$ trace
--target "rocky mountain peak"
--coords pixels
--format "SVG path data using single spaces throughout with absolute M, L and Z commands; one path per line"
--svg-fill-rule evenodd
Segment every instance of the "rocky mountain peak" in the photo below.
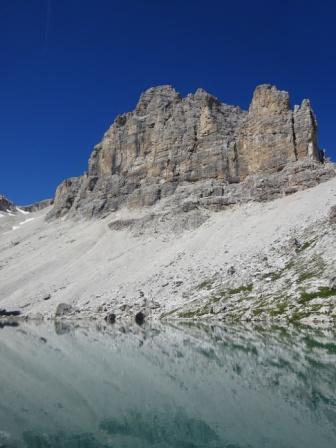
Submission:
M 48 199 L 39 201 L 29 205 L 19 206 L 15 204 L 3 195 L 0 195 L 0 212 L 10 212 L 14 213 L 18 211 L 29 212 L 33 212 L 41 210 L 53 204 L 53 199 Z
M 168 85 L 161 85 L 163 86 L 158 86 L 147 89 L 141 96 L 137 105 L 135 109 L 135 114 L 140 116 L 144 114 L 149 113 L 162 107 L 165 107 L 172 103 L 175 103 L 181 100 L 180 96 L 172 86 Z
M 290 110 L 290 100 L 288 92 L 279 90 L 274 86 L 267 84 L 262 84 L 264 85 L 257 86 L 254 92 L 252 101 L 249 109 L 249 113 L 255 115 L 275 115 L 279 114 L 286 113 Z
M 288 92 L 279 90 L 274 86 L 264 84 L 256 88 L 247 117 L 240 130 L 238 141 L 238 150 L 241 158 L 240 171 L 240 176 L 242 180 L 250 174 L 262 171 L 277 170 L 283 169 L 289 163 L 306 159 L 320 161 L 321 157 L 317 139 L 317 123 L 309 100 L 303 100 L 302 105 L 291 110 L 290 99 Z
M 209 100 L 220 103 L 220 102 L 217 97 L 216 97 L 205 90 L 201 88 L 198 88 L 192 96 L 192 98 L 196 101 L 209 101 Z
M 0 195 L 0 211 L 2 212 L 15 211 L 16 209 L 15 205 L 3 195 Z
M 335 174 L 334 169 L 320 164 L 321 158 L 317 138 L 317 123 L 309 101 L 305 100 L 292 111 L 288 92 L 278 90 L 275 86 L 264 84 L 255 89 L 249 111 L 245 112 L 237 106 L 226 105 L 201 88 L 182 99 L 173 87 L 167 85 L 150 88 L 143 93 L 134 111 L 118 116 L 99 144 L 95 146 L 89 161 L 88 172 L 85 176 L 64 181 L 57 189 L 54 207 L 49 214 L 49 219 L 66 215 L 100 216 L 125 205 L 129 207 L 151 206 L 162 199 L 169 198 L 179 208 L 182 202 L 191 200 L 199 205 L 221 207 L 234 203 L 271 198 L 311 186 Z M 260 175 L 268 177 L 268 190 L 259 189 L 248 180 Z M 293 169 L 293 176 L 287 174 Z

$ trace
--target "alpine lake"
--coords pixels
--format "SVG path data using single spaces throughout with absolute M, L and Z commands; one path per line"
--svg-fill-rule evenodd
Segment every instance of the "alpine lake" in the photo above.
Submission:
M 187 323 L 162 324 L 146 322 L 142 325 L 123 326 L 119 324 L 71 323 L 24 323 L 0 326 L 0 448 L 39 448 L 232 448 L 336 448 L 336 329 L 273 325 L 195 325 Z

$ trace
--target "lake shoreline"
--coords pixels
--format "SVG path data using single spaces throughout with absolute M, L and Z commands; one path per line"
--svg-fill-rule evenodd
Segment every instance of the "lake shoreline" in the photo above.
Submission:
M 268 327 L 273 326 L 282 327 L 291 326 L 317 328 L 336 328 L 336 320 L 327 318 L 325 319 L 307 319 L 297 322 L 286 319 L 242 319 L 238 320 L 230 319 L 202 317 L 203 318 L 184 318 L 152 316 L 146 316 L 142 321 L 138 321 L 135 316 L 117 317 L 112 321 L 108 319 L 108 315 L 96 315 L 98 314 L 86 315 L 81 317 L 77 315 L 71 316 L 56 317 L 37 315 L 39 316 L 31 316 L 23 315 L 12 317 L 0 317 L 0 326 L 12 325 L 13 326 L 23 323 L 53 323 L 78 324 L 82 323 L 95 324 L 102 324 L 111 326 L 116 325 L 129 325 L 136 324 L 140 326 L 144 324 L 178 324 L 214 326 L 241 325 L 261 326 Z

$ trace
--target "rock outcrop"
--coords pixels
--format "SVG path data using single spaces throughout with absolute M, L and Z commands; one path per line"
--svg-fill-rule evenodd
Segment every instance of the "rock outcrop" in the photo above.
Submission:
M 53 203 L 53 199 L 47 199 L 37 202 L 33 203 L 33 204 L 22 206 L 20 208 L 25 211 L 30 212 L 36 212 L 41 210 L 52 205 Z
M 53 208 L 48 215 L 49 219 L 65 216 L 98 216 L 117 209 L 122 205 L 133 207 L 151 206 L 159 200 L 173 196 L 176 205 L 189 199 L 205 207 L 214 205 L 218 207 L 251 200 L 266 200 L 315 185 L 336 174 L 334 167 L 321 164 L 321 153 L 318 147 L 316 120 L 308 99 L 292 110 L 288 93 L 277 90 L 274 86 L 262 85 L 256 88 L 249 111 L 245 112 L 238 107 L 224 104 L 215 97 L 201 89 L 183 98 L 169 85 L 148 89 L 141 97 L 134 111 L 118 116 L 102 140 L 94 149 L 89 161 L 88 172 L 82 177 L 65 180 L 57 189 Z
M 14 212 L 16 209 L 14 204 L 4 196 L 2 195 L 0 195 L 0 211 L 3 212 Z
M 329 213 L 329 220 L 330 224 L 336 224 L 336 205 L 334 206 L 332 206 Z
M 256 88 L 247 117 L 240 130 L 238 140 L 239 166 L 240 180 L 249 175 L 261 171 L 278 171 L 285 167 L 288 163 L 303 159 L 320 160 L 320 155 L 317 142 L 317 125 L 315 117 L 308 100 L 304 100 L 301 106 L 295 106 L 294 111 L 291 110 L 290 101 L 288 92 L 277 90 L 274 86 L 263 85 Z
M 48 199 L 37 202 L 29 205 L 23 206 L 18 206 L 16 205 L 4 196 L 0 194 L 0 211 L 3 212 L 10 212 L 14 213 L 18 211 L 18 210 L 22 212 L 36 212 L 41 210 L 53 204 L 54 200 L 52 199 Z

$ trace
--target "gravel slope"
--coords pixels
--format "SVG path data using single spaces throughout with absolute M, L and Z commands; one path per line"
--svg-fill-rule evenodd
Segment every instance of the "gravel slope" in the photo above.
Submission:
M 332 289 L 332 280 L 336 275 L 336 225 L 329 222 L 328 215 L 332 206 L 336 205 L 336 178 L 312 189 L 266 203 L 251 203 L 214 213 L 201 210 L 176 213 L 163 202 L 152 208 L 132 211 L 124 209 L 97 220 L 77 222 L 66 220 L 47 223 L 44 219 L 50 208 L 29 215 L 18 213 L 16 217 L 3 215 L 0 219 L 0 308 L 21 310 L 23 314 L 32 317 L 53 317 L 58 304 L 63 302 L 73 305 L 75 311 L 67 317 L 102 317 L 111 311 L 121 318 L 130 318 L 140 310 L 153 317 L 219 319 L 288 319 L 294 321 L 330 321 L 336 317 L 336 291 Z

